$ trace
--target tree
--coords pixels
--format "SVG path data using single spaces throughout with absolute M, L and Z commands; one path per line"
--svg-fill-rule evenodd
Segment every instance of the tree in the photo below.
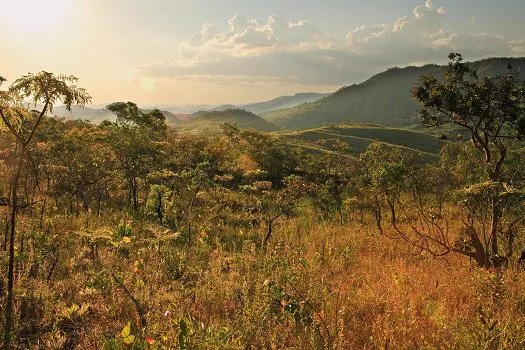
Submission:
M 473 257 L 481 266 L 493 266 L 502 261 L 500 241 L 504 240 L 507 245 L 506 259 L 512 254 L 512 243 L 515 237 L 516 225 L 521 222 L 521 217 L 513 218 L 509 217 L 512 208 L 519 205 L 521 194 L 510 185 L 510 179 L 502 172 L 513 140 L 523 139 L 525 129 L 525 85 L 517 79 L 518 74 L 510 66 L 507 74 L 492 76 L 481 76 L 464 61 L 459 53 L 451 53 L 443 82 L 432 76 L 424 76 L 413 91 L 414 98 L 422 104 L 420 115 L 424 125 L 435 126 L 451 124 L 467 130 L 473 145 L 482 156 L 485 175 L 485 181 L 472 185 L 463 192 L 467 205 L 466 232 L 468 244 L 456 249 L 462 254 Z M 487 215 L 479 215 L 486 204 L 489 208 Z
M 52 164 L 55 168 L 55 176 L 56 182 L 53 189 L 53 194 L 57 197 L 61 195 L 67 195 L 71 200 L 71 207 L 74 199 L 77 203 L 80 201 L 84 210 L 87 211 L 92 208 L 92 202 L 98 203 L 96 212 L 100 212 L 101 202 L 108 189 L 110 181 L 114 176 L 114 153 L 107 143 L 107 133 L 97 127 L 90 124 L 76 121 L 71 129 L 63 132 L 58 140 L 51 142 L 46 153 L 52 157 Z
M 193 221 L 196 216 L 196 212 L 199 207 L 199 197 L 203 192 L 213 186 L 213 182 L 210 178 L 211 171 L 207 162 L 197 164 L 194 168 L 186 168 L 175 174 L 175 178 L 173 184 L 173 193 L 174 199 L 173 204 L 170 209 L 175 216 L 177 225 L 182 231 L 182 226 L 186 226 L 187 240 L 190 244 L 192 237 L 192 233 Z
M 9 202 L 10 210 L 9 231 L 10 229 L 7 300 L 5 315 L 4 342 L 4 348 L 11 348 L 11 334 L 13 327 L 13 312 L 14 298 L 13 293 L 16 225 L 19 206 L 18 190 L 20 177 L 26 158 L 28 148 L 44 116 L 48 111 L 52 111 L 53 107 L 56 103 L 63 103 L 69 111 L 74 103 L 83 106 L 91 101 L 91 97 L 85 90 L 74 85 L 78 79 L 73 76 L 57 75 L 43 71 L 36 74 L 28 74 L 18 79 L 5 91 L 0 91 L 0 116 L 4 125 L 16 139 L 16 163 L 10 178 L 10 195 Z M 41 110 L 28 110 L 22 103 L 28 100 L 35 104 L 43 104 Z M 0 83 L 4 82 L 5 78 L 1 78 Z
M 110 141 L 120 165 L 121 171 L 126 181 L 128 192 L 128 199 L 134 210 L 137 211 L 139 202 L 139 179 L 143 179 L 159 161 L 160 153 L 158 147 L 158 142 L 165 139 L 167 128 L 164 115 L 157 109 L 148 112 L 140 110 L 137 105 L 131 102 L 117 102 L 107 106 L 107 109 L 114 113 L 117 117 L 115 123 L 104 124 L 111 130 Z
M 355 188 L 354 184 L 360 165 L 357 159 L 353 156 L 348 154 L 349 150 L 348 143 L 337 139 L 321 139 L 315 142 L 328 151 L 318 154 L 311 152 L 299 153 L 300 157 L 298 163 L 297 173 L 304 174 L 308 180 L 316 184 L 316 189 L 312 195 L 313 201 L 316 207 L 320 212 L 321 217 L 328 215 L 337 215 L 341 224 L 344 222 L 343 210 L 345 198 L 354 192 Z
M 378 142 L 374 142 L 368 146 L 367 150 L 360 156 L 364 172 L 364 189 L 373 200 L 369 205 L 374 217 L 379 232 L 384 233 L 382 223 L 383 219 L 382 202 L 386 202 L 390 216 L 390 220 L 393 227 L 397 230 L 398 214 L 403 194 L 411 190 L 413 200 L 419 207 L 423 202 L 420 177 L 422 170 L 422 163 L 421 156 L 415 152 L 408 152 L 400 148 L 386 145 Z
M 244 188 L 251 191 L 259 195 L 257 199 L 257 210 L 261 216 L 266 225 L 266 231 L 262 243 L 266 247 L 273 233 L 273 229 L 275 222 L 280 218 L 292 214 L 293 211 L 301 206 L 301 200 L 312 193 L 314 185 L 301 177 L 296 175 L 289 175 L 283 181 L 284 187 L 280 189 L 272 189 L 272 183 L 269 181 L 257 181 L 251 186 Z
M 496 182 L 500 180 L 501 170 L 507 154 L 509 139 L 518 139 L 524 137 L 525 127 L 525 88 L 522 82 L 517 81 L 517 75 L 511 71 L 507 74 L 494 77 L 485 76 L 481 77 L 468 65 L 462 62 L 462 56 L 457 53 L 450 53 L 449 58 L 450 62 L 446 71 L 445 78 L 441 83 L 435 76 L 423 76 L 419 85 L 414 88 L 413 92 L 415 99 L 423 105 L 420 114 L 423 124 L 430 126 L 439 126 L 447 124 L 454 124 L 469 131 L 472 144 L 484 155 L 485 169 L 489 179 Z
M 236 146 L 240 152 L 244 152 L 248 157 L 256 163 L 260 171 L 261 179 L 271 181 L 274 186 L 280 186 L 284 178 L 293 174 L 298 164 L 297 156 L 294 149 L 274 136 L 251 130 L 240 130 L 237 126 L 225 123 L 221 125 L 224 134 L 230 142 Z

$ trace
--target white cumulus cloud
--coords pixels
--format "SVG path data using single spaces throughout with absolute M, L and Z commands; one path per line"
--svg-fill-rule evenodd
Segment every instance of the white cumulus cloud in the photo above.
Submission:
M 459 33 L 448 30 L 442 24 L 447 11 L 442 7 L 435 6 L 432 0 L 428 0 L 403 17 L 394 19 L 389 23 L 364 25 L 349 30 L 346 36 L 327 33 L 310 22 L 302 20 L 289 21 L 278 16 L 270 16 L 267 20 L 247 19 L 237 13 L 227 21 L 221 30 L 210 24 L 204 24 L 201 29 L 179 45 L 178 53 L 171 59 L 143 65 L 137 69 L 137 74 L 155 79 L 170 78 L 184 80 L 191 79 L 205 83 L 232 84 L 243 81 L 259 81 L 271 84 L 277 82 L 295 84 L 337 86 L 364 80 L 372 74 L 392 66 L 402 66 L 417 62 L 443 62 L 450 51 L 461 51 L 469 60 L 495 55 L 513 55 L 525 52 L 525 40 L 508 41 L 504 38 L 484 33 Z

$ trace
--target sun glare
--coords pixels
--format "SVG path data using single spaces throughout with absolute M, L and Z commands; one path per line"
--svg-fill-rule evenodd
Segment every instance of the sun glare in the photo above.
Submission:
M 4 20 L 7 19 L 10 23 L 15 32 L 37 32 L 51 29 L 57 26 L 67 13 L 68 7 L 71 1 L 65 0 L 2 0 L 0 3 L 0 11 Z

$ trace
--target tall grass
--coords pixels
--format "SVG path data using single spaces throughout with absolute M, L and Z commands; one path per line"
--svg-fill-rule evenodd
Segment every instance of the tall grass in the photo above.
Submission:
M 464 258 L 452 256 L 445 260 L 410 254 L 402 243 L 376 234 L 371 224 L 319 222 L 307 217 L 291 218 L 281 222 L 267 248 L 260 245 L 261 232 L 256 229 L 246 232 L 233 227 L 217 229 L 198 228 L 191 244 L 183 237 L 166 231 L 140 218 L 125 217 L 114 214 L 98 220 L 57 216 L 44 222 L 40 230 L 26 231 L 26 246 L 17 280 L 18 320 L 20 347 L 59 348 L 69 346 L 85 349 L 165 348 L 214 349 L 424 349 L 445 348 L 472 349 L 524 349 L 525 342 L 525 274 L 513 267 L 501 272 L 481 270 Z M 129 321 L 133 342 L 127 345 L 123 330 Z M 145 328 L 141 326 L 141 315 L 146 320 Z

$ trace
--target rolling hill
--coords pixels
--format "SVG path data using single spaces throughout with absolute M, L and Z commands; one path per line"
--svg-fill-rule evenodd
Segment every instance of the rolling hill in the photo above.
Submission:
M 270 132 L 280 130 L 277 126 L 257 115 L 248 111 L 240 109 L 225 109 L 227 110 L 213 111 L 203 111 L 194 113 L 189 121 L 182 126 L 183 131 L 199 130 L 213 132 L 220 132 L 220 124 L 227 123 L 235 124 L 240 128 L 251 128 L 260 131 Z
M 337 126 L 329 126 L 298 131 L 289 131 L 280 133 L 281 137 L 299 145 L 305 146 L 311 148 L 330 149 L 329 145 L 335 140 L 343 143 L 347 145 L 351 154 L 359 154 L 365 151 L 368 146 L 373 142 L 381 142 L 396 147 L 401 147 L 409 151 L 421 152 L 431 157 L 436 157 L 439 153 L 441 148 L 446 142 L 433 136 L 418 132 L 395 128 L 384 127 L 372 124 L 349 124 Z M 323 143 L 324 140 L 328 141 Z
M 297 129 L 317 127 L 348 122 L 362 122 L 379 124 L 389 126 L 408 126 L 416 124 L 418 120 L 417 114 L 418 106 L 412 98 L 411 90 L 418 83 L 420 76 L 429 74 L 443 76 L 445 66 L 430 65 L 419 67 L 392 68 L 374 76 L 362 83 L 345 87 L 328 96 L 316 101 L 302 104 L 293 108 L 283 109 L 263 114 L 266 119 L 278 125 L 284 129 Z M 519 71 L 519 79 L 523 79 L 525 75 L 525 58 L 491 58 L 470 63 L 481 75 L 494 75 L 508 73 L 507 64 L 511 63 L 517 73 L 519 68 L 523 66 L 523 71 Z

